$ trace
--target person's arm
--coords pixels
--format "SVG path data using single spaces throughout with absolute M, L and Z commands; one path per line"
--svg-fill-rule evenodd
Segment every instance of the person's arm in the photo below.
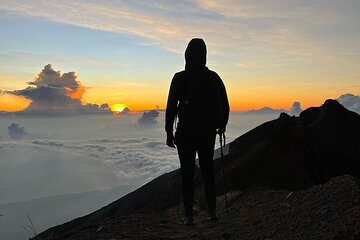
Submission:
M 227 123 L 228 123 L 230 108 L 229 103 L 225 86 L 222 80 L 218 74 L 216 74 L 218 79 L 220 94 L 221 104 L 222 102 L 223 114 L 224 114 L 223 117 L 224 121 L 223 124 L 225 124 L 221 127 L 223 131 L 224 132 L 225 132 Z
M 167 145 L 171 147 L 175 147 L 174 144 L 173 126 L 175 117 L 177 113 L 177 109 L 178 99 L 179 101 L 177 94 L 178 89 L 177 84 L 178 80 L 177 74 L 175 74 L 171 82 L 168 98 L 165 116 L 165 130 L 167 134 Z

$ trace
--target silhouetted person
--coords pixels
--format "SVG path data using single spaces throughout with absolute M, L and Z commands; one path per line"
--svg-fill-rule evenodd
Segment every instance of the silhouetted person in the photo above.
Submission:
M 190 41 L 185 52 L 185 59 L 186 61 L 185 70 L 175 74 L 172 80 L 167 103 L 165 128 L 167 133 L 167 145 L 170 147 L 177 147 L 181 168 L 182 178 L 183 196 L 185 211 L 184 225 L 192 225 L 194 222 L 193 212 L 194 190 L 193 178 L 194 176 L 196 151 L 198 153 L 200 168 L 202 173 L 209 214 L 209 220 L 217 220 L 216 209 L 216 203 L 215 182 L 213 166 L 213 158 L 216 134 L 225 132 L 229 114 L 229 105 L 224 84 L 219 76 L 216 72 L 209 70 L 206 66 L 206 56 L 207 52 L 205 42 L 201 39 L 196 38 Z M 178 120 L 175 136 L 173 134 L 173 129 L 174 121 L 177 116 Z

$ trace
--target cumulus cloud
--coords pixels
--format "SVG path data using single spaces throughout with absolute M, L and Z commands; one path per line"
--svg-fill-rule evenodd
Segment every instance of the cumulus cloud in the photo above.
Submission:
M 99 108 L 102 110 L 110 110 L 110 108 L 109 104 L 105 103 L 103 104 L 101 104 Z
M 336 100 L 340 103 L 346 108 L 359 114 L 360 114 L 360 97 L 359 95 L 355 95 L 350 93 L 347 93 L 342 95 L 338 98 Z
M 85 91 L 85 87 L 81 85 L 80 81 L 76 80 L 75 72 L 70 72 L 62 74 L 60 71 L 55 71 L 49 63 L 42 70 L 34 81 L 27 83 L 31 86 L 21 90 L 16 90 L 8 93 L 24 97 L 32 101 L 28 107 L 23 111 L 34 113 L 57 113 L 76 112 L 82 109 L 81 99 L 83 94 Z
M 303 111 L 301 107 L 301 103 L 297 101 L 296 100 L 293 104 L 291 109 L 290 110 L 289 114 L 292 116 L 297 116 Z
M 24 138 L 25 135 L 27 135 L 27 132 L 26 132 L 24 127 L 20 127 L 17 123 L 12 123 L 8 128 L 8 135 L 9 135 L 11 139 L 15 140 L 19 140 Z
M 86 89 L 77 78 L 75 72 L 68 72 L 63 74 L 59 71 L 54 70 L 54 69 L 50 63 L 43 68 L 34 81 L 28 82 L 30 86 L 24 89 L 11 91 L 6 91 L 6 93 L 24 97 L 32 101 L 28 107 L 22 112 L 27 113 L 55 114 L 62 113 L 88 113 L 111 112 L 108 104 L 99 105 L 90 103 L 83 106 L 81 101 Z
M 159 111 L 157 110 L 149 110 L 151 111 L 143 112 L 143 115 L 138 119 L 138 123 L 142 125 L 156 125 L 157 123 L 157 119 L 159 115 Z
M 97 104 L 93 104 L 89 103 L 85 105 L 84 105 L 81 111 L 81 112 L 86 113 L 101 113 L 112 112 L 108 104 L 101 104 L 100 106 Z

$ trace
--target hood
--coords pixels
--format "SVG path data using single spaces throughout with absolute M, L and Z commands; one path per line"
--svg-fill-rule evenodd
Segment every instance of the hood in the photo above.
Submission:
M 193 38 L 189 43 L 186 49 L 185 54 L 185 62 L 186 60 L 185 69 L 188 70 L 200 70 L 206 67 L 206 53 L 207 55 L 206 45 L 203 39 L 197 38 Z

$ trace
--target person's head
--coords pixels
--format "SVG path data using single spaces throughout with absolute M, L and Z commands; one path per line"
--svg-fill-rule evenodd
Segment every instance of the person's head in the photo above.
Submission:
M 203 39 L 197 38 L 193 38 L 189 43 L 186 49 L 185 54 L 185 60 L 186 62 L 185 69 L 189 70 L 193 70 L 202 69 L 206 66 L 206 53 L 207 55 L 206 45 Z

